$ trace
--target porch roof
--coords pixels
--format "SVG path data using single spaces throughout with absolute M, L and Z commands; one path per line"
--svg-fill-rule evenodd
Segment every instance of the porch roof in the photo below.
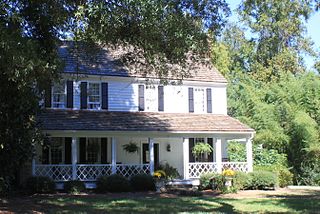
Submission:
M 175 132 L 254 132 L 254 130 L 236 119 L 226 115 L 205 114 L 183 113 L 166 113 L 144 112 L 116 112 L 104 111 L 78 110 L 46 109 L 38 115 L 38 120 L 43 130 L 63 130 L 86 131 L 130 131 Z

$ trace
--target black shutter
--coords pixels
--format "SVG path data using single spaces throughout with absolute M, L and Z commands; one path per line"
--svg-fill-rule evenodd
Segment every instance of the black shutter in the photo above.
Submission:
M 102 107 L 100 108 L 105 109 L 107 110 L 108 108 L 108 83 L 104 83 L 106 82 L 102 83 L 101 82 L 102 98 Z
M 44 139 L 44 145 L 42 147 L 42 156 L 41 158 L 42 164 L 49 164 L 49 139 L 51 139 L 47 137 L 45 138 Z
M 47 146 L 43 146 L 42 149 L 42 164 L 49 164 L 49 148 Z
M 209 162 L 213 162 L 213 155 L 214 151 L 212 151 L 208 156 L 208 160 Z M 213 149 L 213 138 L 209 138 L 208 137 L 207 142 Z
M 107 146 L 108 144 L 107 145 L 107 141 L 108 143 L 107 138 L 101 138 L 101 164 L 107 164 Z
M 72 138 L 70 137 L 66 137 L 65 140 L 65 164 L 71 164 L 71 152 L 72 152 L 71 150 Z
M 206 89 L 207 97 L 207 113 L 212 113 L 212 93 L 210 88 L 208 88 Z
M 188 92 L 189 106 L 189 112 L 194 112 L 194 99 L 193 88 L 188 88 Z
M 149 144 L 143 144 L 143 164 L 146 164 L 150 162 L 147 162 L 147 151 L 149 151 Z
M 73 108 L 73 81 L 67 81 L 67 108 Z
M 145 106 L 144 101 L 144 85 L 139 85 L 139 92 L 138 90 L 139 96 L 139 111 L 144 111 Z
M 195 162 L 195 160 L 194 156 L 192 152 L 192 150 L 194 146 L 194 138 L 189 138 L 189 162 Z
M 164 87 L 162 86 L 158 86 L 158 111 L 164 111 Z
M 81 90 L 80 94 L 81 98 L 80 103 L 81 101 L 81 109 L 87 109 L 87 82 L 81 82 L 80 90 Z
M 80 146 L 79 150 L 80 148 L 79 154 L 80 152 L 80 163 L 85 164 L 86 162 L 86 138 L 80 138 L 80 142 L 79 145 L 80 143 L 79 148 Z
M 51 108 L 52 104 L 51 101 L 52 103 L 52 89 L 51 82 L 50 85 L 49 83 L 45 89 L 45 107 L 47 108 Z

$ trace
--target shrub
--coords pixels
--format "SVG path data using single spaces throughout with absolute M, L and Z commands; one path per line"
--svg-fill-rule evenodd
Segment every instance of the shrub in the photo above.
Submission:
M 275 187 L 277 184 L 277 176 L 276 174 L 269 171 L 256 171 L 249 173 L 251 184 L 249 187 L 251 189 L 258 189 L 263 190 L 261 189 L 275 188 Z
M 226 180 L 225 176 L 224 176 L 221 174 L 215 174 L 212 179 L 212 189 L 216 190 L 220 190 L 220 191 L 224 192 L 226 188 L 225 186 Z
M 179 178 L 180 176 L 180 174 L 179 174 L 177 169 L 171 166 L 167 163 L 163 164 L 161 164 L 158 168 L 157 170 L 161 170 L 164 171 L 167 179 L 172 179 Z
M 0 196 L 5 195 L 7 195 L 9 193 L 10 189 L 10 184 L 9 180 L 11 179 L 4 177 L 0 177 Z
M 212 188 L 212 178 L 218 175 L 215 173 L 204 173 L 206 174 L 202 174 L 200 177 L 200 183 L 199 187 L 201 190 L 210 189 Z
M 102 176 L 97 179 L 97 191 L 102 193 L 107 192 L 128 192 L 131 190 L 129 180 L 124 177 L 120 175 L 116 174 L 108 176 Z
M 86 188 L 85 187 L 84 183 L 81 181 L 69 181 L 65 182 L 64 186 L 64 190 L 68 193 L 74 194 L 78 194 L 85 191 Z
M 32 176 L 34 177 L 29 177 L 26 181 L 26 188 L 28 192 L 32 194 L 37 193 L 53 193 L 55 190 L 55 184 L 53 180 L 51 178 L 42 176 Z
M 150 191 L 148 190 L 154 191 L 155 189 L 155 184 L 154 180 L 152 176 L 147 174 L 137 174 L 139 175 L 132 176 L 130 180 L 130 183 L 133 190 L 138 191 Z
M 233 187 L 237 190 L 244 190 L 251 186 L 251 176 L 249 174 L 242 172 L 238 172 L 238 170 L 235 174 L 235 175 L 233 179 Z
M 268 171 L 276 173 L 276 174 L 278 178 L 278 183 L 280 187 L 285 187 L 293 184 L 293 173 L 290 172 L 288 168 L 284 166 L 275 165 L 271 165 L 269 166 L 254 166 L 255 170 L 261 171 Z

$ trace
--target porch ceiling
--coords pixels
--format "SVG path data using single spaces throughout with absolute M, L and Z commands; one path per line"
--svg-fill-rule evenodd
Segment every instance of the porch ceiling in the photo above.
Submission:
M 47 131 L 54 130 L 62 130 L 66 131 L 70 130 L 79 131 L 121 131 L 128 132 L 132 131 L 149 132 L 201 132 L 235 132 L 252 133 L 254 130 L 236 119 L 226 115 L 203 114 L 185 113 L 164 113 L 142 112 L 116 112 L 102 111 L 80 110 L 67 110 L 47 109 L 38 115 L 38 120 L 42 129 Z

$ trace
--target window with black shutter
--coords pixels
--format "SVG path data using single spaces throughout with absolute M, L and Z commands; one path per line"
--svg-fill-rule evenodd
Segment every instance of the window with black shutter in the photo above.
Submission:
M 80 93 L 80 98 L 81 96 L 80 103 L 81 109 L 87 109 L 87 82 L 81 82 L 80 89 L 81 90 Z
M 73 81 L 67 81 L 67 108 L 73 108 Z
M 138 103 L 139 107 L 139 111 L 144 111 L 145 107 L 144 96 L 144 85 L 139 85 L 138 96 L 139 100 Z
M 194 99 L 193 88 L 188 88 L 188 93 L 189 107 L 189 112 L 194 112 Z
M 162 86 L 158 86 L 158 111 L 164 111 L 164 87 Z
M 107 110 L 108 108 L 108 83 L 103 82 L 102 84 L 101 82 L 101 87 L 102 93 L 101 91 L 102 99 L 102 104 L 101 108 Z
M 210 88 L 208 88 L 206 89 L 207 97 L 207 113 L 212 113 L 212 92 Z

